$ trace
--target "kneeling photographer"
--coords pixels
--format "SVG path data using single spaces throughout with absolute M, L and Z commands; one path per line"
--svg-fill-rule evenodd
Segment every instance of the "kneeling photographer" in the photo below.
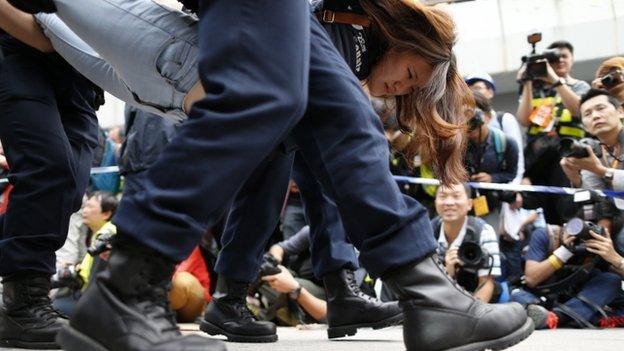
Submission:
M 477 298 L 485 302 L 506 302 L 508 298 L 508 290 L 506 284 L 495 281 L 501 274 L 498 240 L 492 227 L 480 218 L 467 215 L 472 208 L 471 189 L 467 184 L 458 184 L 438 187 L 435 203 L 438 216 L 432 220 L 432 226 L 438 242 L 438 251 L 449 275 Z
M 305 226 L 298 232 L 286 240 L 273 245 L 265 255 L 260 270 L 260 279 L 250 286 L 250 292 L 252 296 L 259 296 L 261 305 L 257 316 L 262 320 L 272 320 L 276 318 L 285 324 L 293 326 L 307 322 L 324 322 L 327 312 L 327 306 L 323 284 L 314 277 L 309 249 L 310 243 L 310 226 Z M 297 306 L 301 307 L 302 311 Z
M 617 315 L 623 312 L 621 303 L 622 299 L 621 278 L 624 271 L 622 264 L 622 257 L 615 252 L 607 230 L 591 222 L 587 222 L 579 218 L 574 218 L 567 222 L 565 227 L 550 225 L 546 228 L 538 228 L 532 234 L 526 258 L 524 287 L 513 291 L 510 299 L 523 304 L 527 309 L 529 315 L 534 321 L 537 329 L 553 329 L 559 327 L 593 328 L 595 326 L 616 326 L 611 323 L 610 315 Z
M 592 89 L 581 99 L 581 112 L 583 125 L 589 133 L 597 137 L 597 139 L 582 139 L 580 143 L 568 138 L 561 141 L 560 151 L 563 158 L 560 163 L 572 187 L 579 187 L 591 189 L 609 189 L 619 191 L 624 190 L 624 133 L 621 121 L 624 116 L 624 110 L 621 106 L 619 101 L 612 97 L 607 91 Z M 601 204 L 602 214 L 598 219 L 600 224 L 608 228 L 611 233 L 616 233 L 613 240 L 620 255 L 624 254 L 624 233 L 621 232 L 623 219 L 622 212 L 617 209 L 611 200 L 603 200 Z

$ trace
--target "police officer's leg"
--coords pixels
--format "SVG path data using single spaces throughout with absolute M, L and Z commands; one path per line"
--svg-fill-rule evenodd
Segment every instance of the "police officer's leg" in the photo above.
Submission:
M 201 49 L 199 71 L 206 97 L 194 105 L 189 120 L 180 127 L 177 134 L 148 172 L 144 191 L 123 199 L 113 220 L 119 231 L 107 267 L 89 287 L 78 304 L 69 326 L 59 334 L 62 346 L 70 351 L 91 348 L 116 349 L 172 349 L 209 347 L 207 339 L 197 336 L 181 337 L 174 320 L 167 318 L 166 290 L 176 261 L 184 259 L 196 245 L 206 228 L 210 227 L 224 211 L 242 184 L 299 121 L 306 105 L 309 57 L 309 4 L 304 1 L 279 2 L 260 0 L 217 0 L 200 2 L 203 7 L 199 27 Z M 128 338 L 128 334 L 141 335 L 146 333 L 152 335 L 150 341 Z M 119 320 L 132 320 L 131 328 L 127 330 Z M 152 319 L 137 320 L 135 315 L 145 315 Z
M 403 319 L 402 312 L 397 302 L 383 303 L 363 293 L 356 282 L 354 271 L 359 268 L 357 257 L 354 248 L 347 240 L 346 234 L 337 208 L 333 201 L 325 195 L 314 177 L 301 157 L 297 155 L 293 171 L 293 177 L 299 188 L 310 225 L 312 258 L 315 275 L 324 282 L 327 300 L 327 308 L 328 336 L 332 338 L 355 334 L 358 327 L 369 327 L 377 329 L 400 323 Z
M 485 305 L 455 286 L 433 255 L 436 245 L 426 211 L 416 201 L 402 196 L 389 170 L 387 142 L 383 135 L 381 124 L 355 77 L 350 73 L 343 60 L 337 53 L 318 22 L 312 21 L 309 105 L 308 113 L 293 132 L 305 162 L 337 205 L 345 228 L 352 242 L 361 249 L 360 260 L 368 271 L 383 278 L 402 301 L 405 316 L 404 339 L 408 350 L 444 349 L 468 345 L 475 348 L 500 347 L 517 343 L 532 333 L 533 325 L 520 304 L 502 305 Z M 437 333 L 433 333 L 422 325 L 435 325 Z
M 79 192 L 84 190 L 87 178 L 91 160 L 87 160 L 86 173 L 76 162 L 74 151 L 81 150 L 85 146 L 84 139 L 72 140 L 78 134 L 87 133 L 89 129 L 67 121 L 59 112 L 57 97 L 73 95 L 61 93 L 72 89 L 73 75 L 65 76 L 63 81 L 54 81 L 55 70 L 65 71 L 60 64 L 51 64 L 46 56 L 24 49 L 12 51 L 7 49 L 0 82 L 0 136 L 11 169 L 9 177 L 14 187 L 4 220 L 0 248 L 0 274 L 3 278 L 5 310 L 0 313 L 0 344 L 5 345 L 32 348 L 58 347 L 53 338 L 60 327 L 59 316 L 51 307 L 48 295 L 50 288 L 50 277 L 55 271 L 55 251 L 63 245 L 67 234 L 70 214 L 80 206 Z M 96 126 L 91 101 L 85 99 L 82 107 L 84 120 L 92 119 L 86 124 Z M 94 143 L 86 146 L 85 155 L 89 156 Z
M 271 342 L 277 340 L 276 328 L 273 323 L 265 321 L 256 321 L 246 307 L 246 299 L 250 284 L 257 278 L 262 256 L 266 249 L 267 244 L 277 225 L 286 194 L 292 166 L 293 153 L 276 150 L 257 168 L 238 193 L 228 217 L 221 241 L 223 247 L 219 254 L 215 270 L 224 281 L 226 288 L 222 295 L 214 297 L 207 309 L 201 329 L 212 335 L 221 334 L 226 336 L 230 342 Z

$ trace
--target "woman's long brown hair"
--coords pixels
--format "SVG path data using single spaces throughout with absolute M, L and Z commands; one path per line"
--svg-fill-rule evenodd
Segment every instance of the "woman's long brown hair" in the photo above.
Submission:
M 430 80 L 426 86 L 407 95 L 396 97 L 397 119 L 402 130 L 414 136 L 403 152 L 409 161 L 417 154 L 421 154 L 424 161 L 431 164 L 442 183 L 449 184 L 466 181 L 468 176 L 463 163 L 465 144 L 466 117 L 463 112 L 466 106 L 474 106 L 471 92 L 458 72 L 452 49 L 456 41 L 455 25 L 449 14 L 435 7 L 428 7 L 415 0 L 360 0 L 361 5 L 371 19 L 371 30 L 380 40 L 383 48 L 387 50 L 407 51 L 414 52 L 421 56 L 433 66 L 433 72 Z

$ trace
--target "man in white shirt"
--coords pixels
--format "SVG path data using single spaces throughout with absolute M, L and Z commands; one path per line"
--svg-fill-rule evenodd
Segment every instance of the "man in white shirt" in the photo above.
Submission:
M 432 220 L 433 229 L 438 241 L 438 250 L 448 274 L 467 290 L 473 293 L 475 297 L 485 302 L 504 302 L 508 296 L 506 285 L 496 282 L 495 278 L 501 276 L 500 260 L 498 240 L 493 228 L 480 218 L 467 215 L 472 208 L 471 190 L 468 184 L 457 184 L 446 186 L 440 186 L 436 195 L 435 205 L 438 216 Z

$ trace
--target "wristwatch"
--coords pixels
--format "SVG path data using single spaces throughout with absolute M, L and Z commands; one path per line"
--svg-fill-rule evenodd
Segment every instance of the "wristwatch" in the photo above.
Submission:
M 299 283 L 298 286 L 294 289 L 288 293 L 288 298 L 295 301 L 298 299 L 301 293 L 302 287 Z
M 551 86 L 554 88 L 561 86 L 565 84 L 566 84 L 566 82 L 565 78 L 561 77 Z
M 603 178 L 608 181 L 613 181 L 614 175 L 614 170 L 608 167 Z

